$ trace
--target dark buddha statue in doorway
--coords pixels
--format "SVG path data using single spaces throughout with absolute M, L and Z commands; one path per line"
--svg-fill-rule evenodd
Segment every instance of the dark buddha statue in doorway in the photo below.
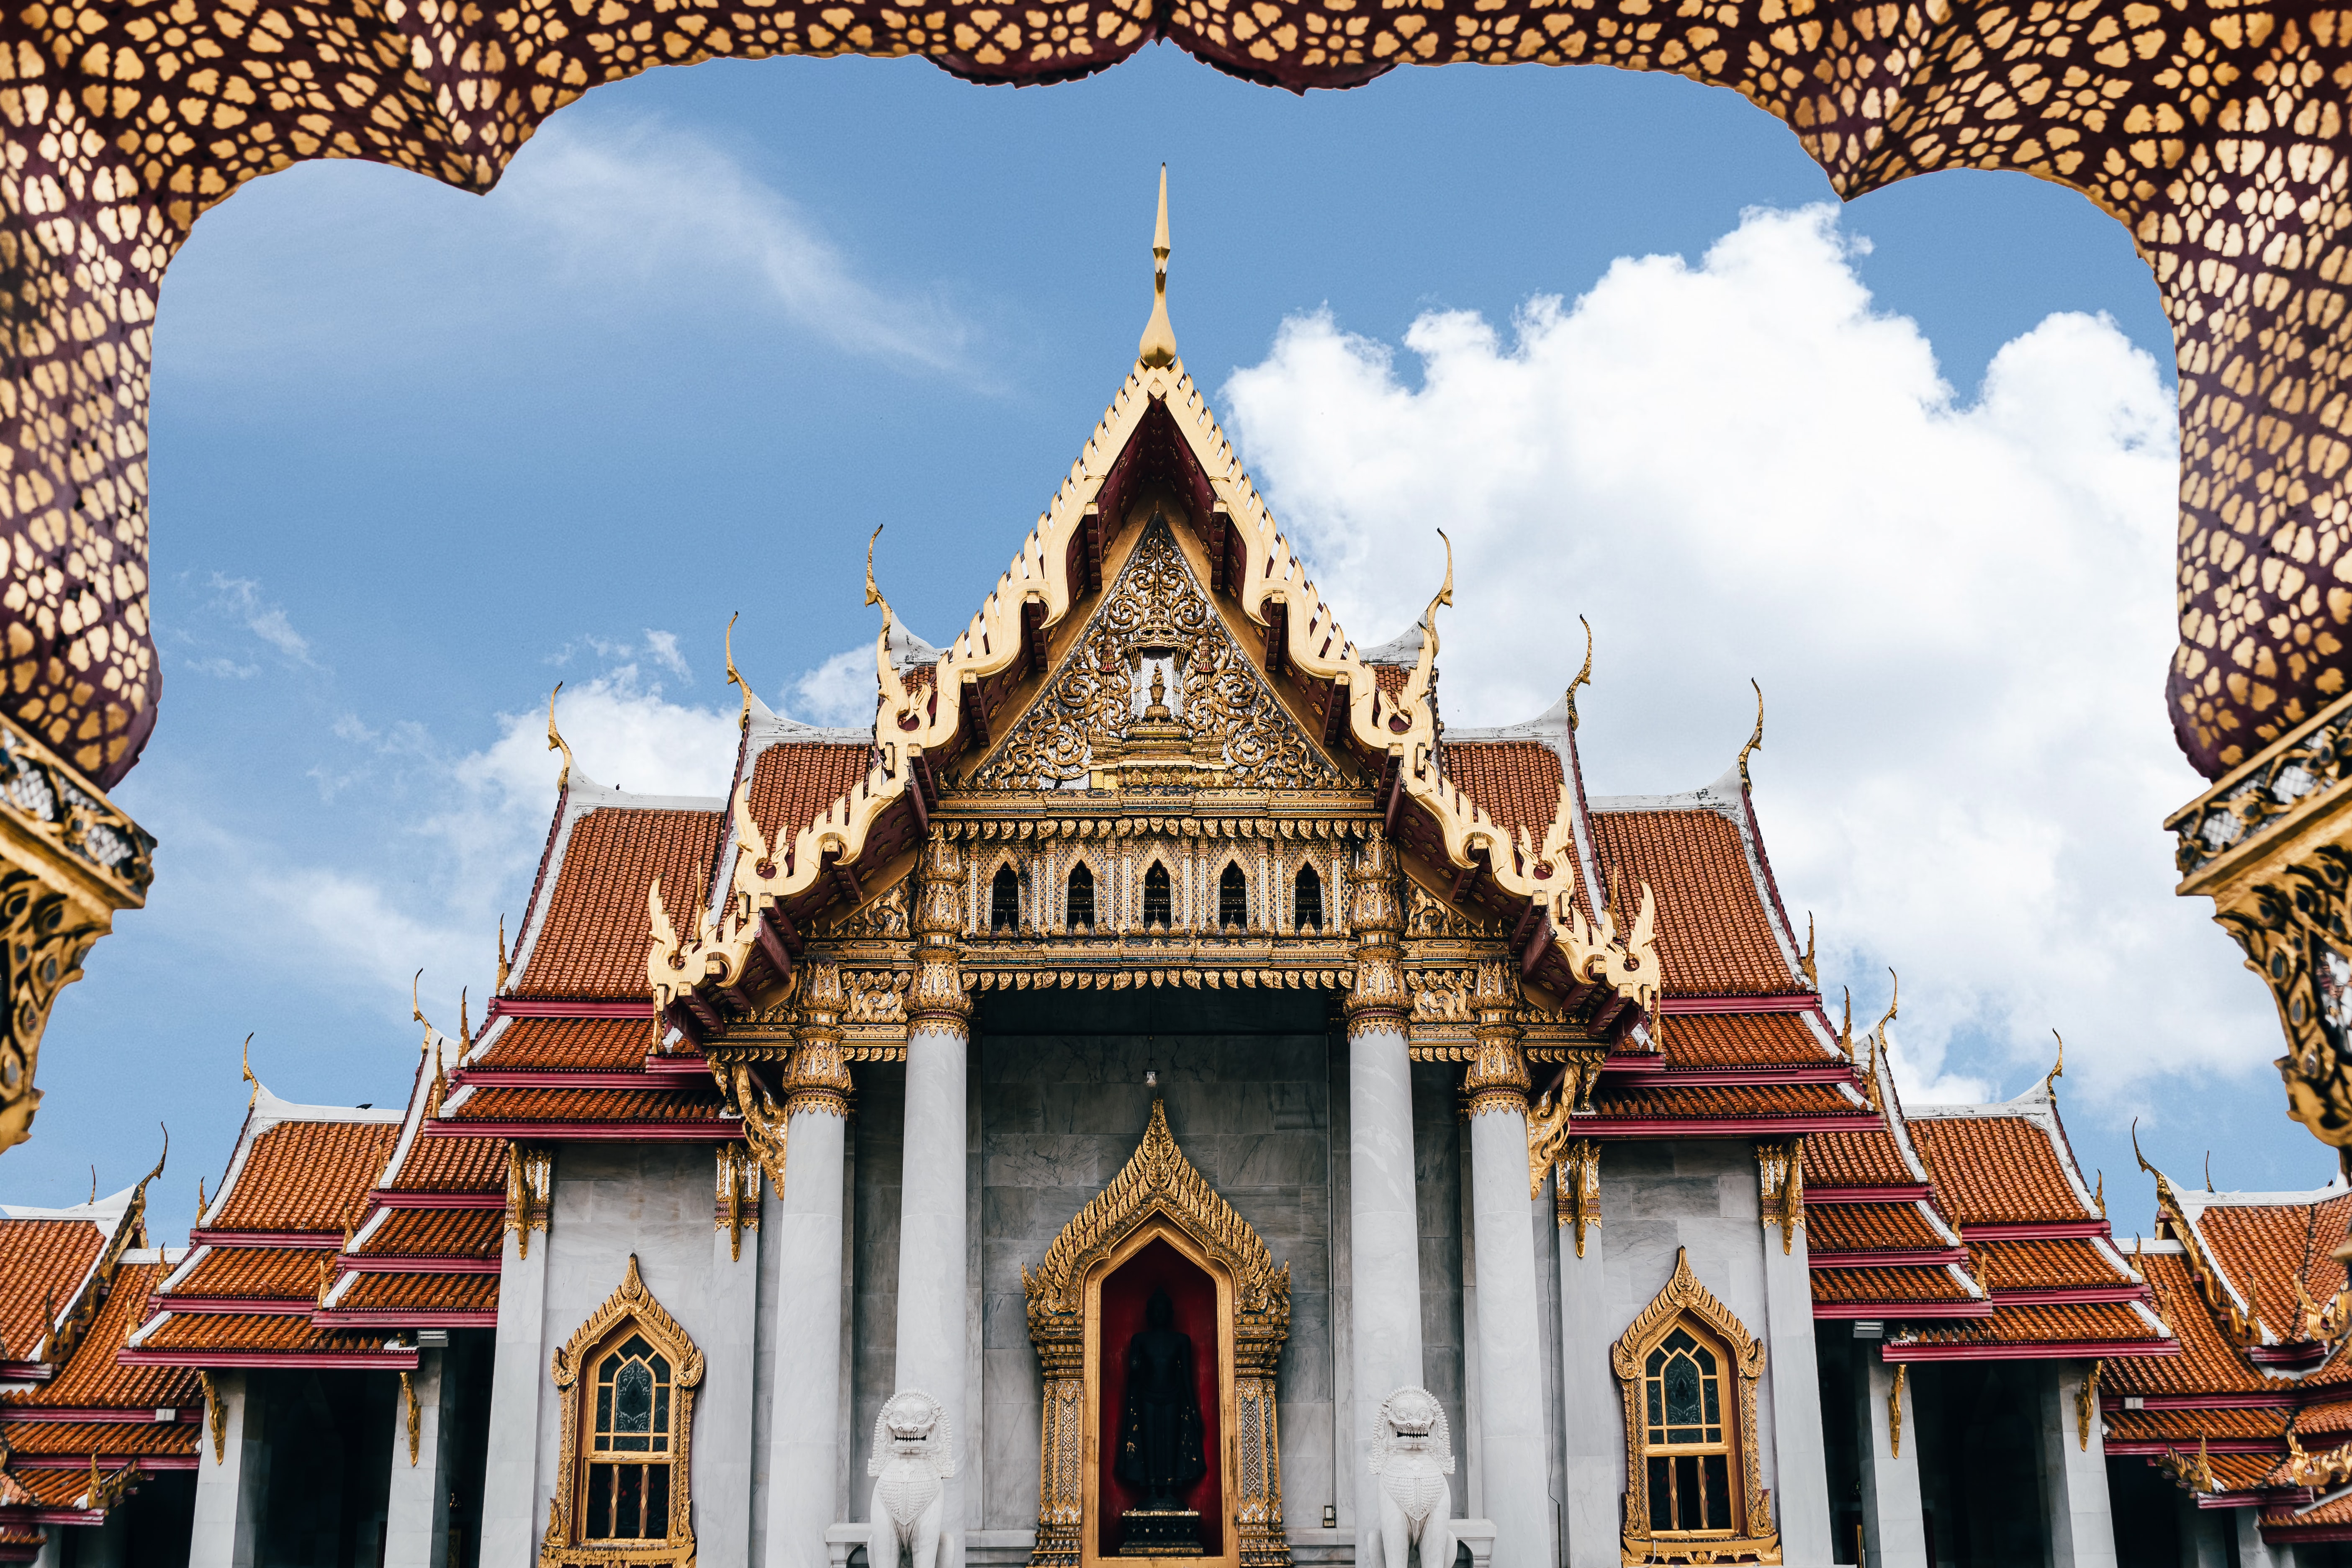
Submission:
M 1206 1472 L 1203 1425 L 1198 1401 L 1192 1340 L 1175 1326 L 1173 1304 L 1164 1289 L 1155 1289 L 1146 1306 L 1145 1327 L 1130 1338 L 1126 1353 L 1126 1393 L 1115 1474 L 1141 1493 L 1141 1502 L 1123 1513 L 1122 1556 L 1201 1555 L 1198 1513 L 1187 1507 L 1183 1496 Z

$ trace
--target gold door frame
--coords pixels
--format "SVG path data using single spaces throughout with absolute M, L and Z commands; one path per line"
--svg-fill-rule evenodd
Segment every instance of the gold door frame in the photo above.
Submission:
M 1163 1215 L 1154 1215 L 1136 1226 L 1087 1272 L 1084 1297 L 1083 1419 L 1085 1435 L 1081 1492 L 1084 1524 L 1080 1531 L 1081 1568 L 1136 1561 L 1100 1552 L 1100 1491 L 1104 1414 L 1101 1401 L 1102 1333 L 1101 1295 L 1109 1276 L 1152 1242 L 1163 1239 L 1208 1275 L 1214 1284 L 1216 1301 L 1217 1397 L 1220 1417 L 1218 1449 L 1221 1554 L 1171 1560 L 1204 1568 L 1240 1568 L 1236 1449 L 1234 1292 L 1231 1270 L 1193 1242 L 1184 1230 Z
M 1126 1165 L 1055 1237 L 1035 1273 L 1023 1265 L 1027 1321 L 1042 1371 L 1039 1516 L 1031 1568 L 1097 1568 L 1104 1560 L 1092 1543 L 1091 1527 L 1098 1502 L 1095 1352 L 1099 1338 L 1099 1280 L 1150 1238 L 1164 1236 L 1219 1282 L 1221 1381 L 1231 1545 L 1223 1562 L 1234 1568 L 1289 1568 L 1291 1562 L 1282 1515 L 1276 1369 L 1291 1316 L 1289 1268 L 1276 1265 L 1264 1241 L 1178 1149 L 1168 1128 L 1163 1100 L 1155 1098 L 1142 1142 Z

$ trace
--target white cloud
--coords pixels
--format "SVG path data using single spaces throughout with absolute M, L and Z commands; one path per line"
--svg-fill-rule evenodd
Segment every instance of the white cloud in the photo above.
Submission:
M 1455 725 L 1512 721 L 1553 702 L 1583 653 L 1578 611 L 1597 627 L 1596 688 L 1580 697 L 1582 758 L 1594 793 L 1683 790 L 1722 773 L 1752 721 L 1751 674 L 1768 693 L 1767 745 L 1753 767 L 1777 879 L 1797 921 L 1819 912 L 1827 980 L 1854 983 L 1858 1012 L 1884 1003 L 1886 963 L 1903 973 L 1908 1090 L 2018 1089 L 2046 1067 L 2053 1025 L 2070 1040 L 2070 1083 L 2111 1111 L 2151 1072 L 2256 1069 L 2269 1054 L 2270 1008 L 2200 908 L 2176 899 L 2163 815 L 2201 787 L 2174 751 L 2162 709 L 2177 460 L 2173 401 L 2154 363 L 2104 319 L 2057 314 L 2000 350 L 1974 404 L 1958 401 L 1913 321 L 1874 312 L 1832 211 L 1752 212 L 1696 267 L 1672 256 L 1620 260 L 1585 297 L 1530 300 L 1505 338 L 1471 313 L 1430 312 L 1405 334 L 1418 384 L 1391 351 L 1316 314 L 1288 321 L 1265 362 L 1236 372 L 1223 392 L 1239 441 L 1345 625 L 1368 647 L 1411 624 L 1441 576 L 1440 525 L 1455 542 L 1458 609 L 1441 613 L 1447 716 Z
M 309 640 L 295 629 L 282 607 L 263 598 L 257 580 L 234 577 L 216 572 L 212 577 L 215 608 L 230 614 L 253 634 L 295 663 L 316 668 Z M 225 659 L 204 660 L 195 667 L 212 673 L 242 676 L 252 673 L 247 668 L 231 665 Z
M 796 678 L 782 710 L 801 722 L 840 728 L 871 728 L 876 714 L 876 653 L 870 642 L 841 651 Z

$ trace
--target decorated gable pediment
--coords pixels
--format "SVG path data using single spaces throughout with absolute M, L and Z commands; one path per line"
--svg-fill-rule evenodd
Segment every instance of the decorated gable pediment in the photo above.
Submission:
M 1079 637 L 1033 703 L 967 782 L 992 790 L 1053 790 L 1143 786 L 1255 789 L 1334 788 L 1351 783 L 1283 708 L 1264 674 L 1238 644 L 1202 588 L 1167 522 L 1155 514 Z

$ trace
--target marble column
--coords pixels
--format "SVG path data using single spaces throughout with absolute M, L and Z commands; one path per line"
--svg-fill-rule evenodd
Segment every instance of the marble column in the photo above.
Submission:
M 1622 1394 L 1610 1363 L 1611 1345 L 1623 1328 L 1609 1309 L 1603 1227 L 1600 1206 L 1601 1145 L 1593 1140 L 1574 1140 L 1568 1145 L 1568 1159 L 1557 1173 L 1563 1189 L 1559 1258 L 1561 1304 L 1563 1428 L 1566 1450 L 1566 1568 L 1620 1568 L 1621 1519 L 1625 1483 Z
M 448 1509 L 451 1454 L 458 1383 L 449 1365 L 452 1351 L 444 1348 L 419 1350 L 417 1368 L 408 1374 L 401 1400 L 395 1402 L 383 1568 L 448 1568 Z M 411 1409 L 415 1428 L 411 1435 Z
M 967 1154 L 969 1143 L 967 1079 L 971 1002 L 961 984 L 957 941 L 961 923 L 956 899 L 961 870 L 958 852 L 943 837 L 934 837 L 926 847 L 922 879 L 912 923 L 917 938 L 915 975 L 909 990 L 908 1052 L 905 1089 L 894 1391 L 920 1390 L 945 1410 L 961 1461 L 977 1438 L 966 1418 L 969 1343 Z M 957 1474 L 948 1479 L 939 1568 L 962 1568 L 965 1512 L 963 1491 L 969 1463 L 959 1463 Z
M 1853 1389 L 1859 1406 L 1856 1415 L 1865 1551 L 1868 1568 L 1929 1568 L 1918 1469 L 1919 1434 L 1908 1376 L 1903 1365 L 1884 1363 L 1875 1342 L 1853 1341 Z
M 2238 1568 L 2294 1568 L 2294 1554 L 2293 1547 L 2271 1544 L 2263 1538 L 2260 1528 L 2262 1510 L 2258 1508 L 2243 1508 L 2230 1510 L 2230 1517 L 2236 1540 Z
M 535 1562 L 552 1494 L 540 1489 L 541 1402 L 556 1396 L 550 1378 L 545 1309 L 549 1252 L 545 1235 L 551 1183 L 551 1154 L 516 1144 L 510 1148 L 507 1224 L 501 1260 L 487 1459 L 484 1472 L 480 1562 L 523 1564 Z
M 199 1441 L 199 1460 L 189 1560 L 190 1568 L 256 1568 L 261 1560 L 261 1531 L 269 1467 L 261 1393 L 253 1373 L 231 1371 L 211 1373 L 212 1401 Z M 53 1536 L 69 1527 L 50 1526 Z
M 1349 915 L 1358 941 L 1353 986 L 1345 1005 L 1349 1047 L 1349 1143 L 1350 1306 L 1354 1418 L 1352 1474 L 1357 1507 L 1358 1563 L 1377 1568 L 1377 1537 L 1366 1528 L 1373 1511 L 1366 1500 L 1378 1497 L 1369 1467 L 1372 1427 L 1381 1403 L 1397 1388 L 1424 1384 L 1411 1081 L 1398 936 L 1402 924 L 1393 858 L 1383 834 L 1375 826 L 1359 850 Z
M 1779 1525 L 1785 1559 L 1789 1563 L 1830 1563 L 1833 1556 L 1808 1248 L 1802 1220 L 1802 1139 L 1757 1144 L 1763 1223 L 1760 1228 L 1767 1320 L 1764 1327 L 1774 1464 L 1772 1509 Z
M 698 1568 L 750 1568 L 761 1244 L 761 1166 L 741 1144 L 719 1145 L 714 1159 L 714 1216 L 707 1325 L 700 1340 L 707 1373 L 695 1409 L 695 1507 Z
M 2086 1422 L 2083 1415 L 2083 1389 L 2090 1363 L 2066 1361 L 2040 1363 L 2042 1494 L 2047 1510 L 2053 1568 L 2115 1568 L 2116 1558 L 2107 1485 L 2102 1426 L 2094 1399 Z
M 842 983 L 837 964 L 811 956 L 803 965 L 799 1038 L 784 1073 L 785 1169 L 775 1210 L 775 1235 L 761 1241 L 778 1251 L 777 1287 L 764 1329 L 775 1344 L 775 1367 L 768 1422 L 769 1446 L 763 1568 L 828 1568 L 826 1531 L 835 1521 L 841 1441 L 845 1138 L 850 1076 L 841 1047 Z
M 1484 1510 L 1496 1527 L 1493 1561 L 1496 1568 L 1545 1568 L 1556 1561 L 1544 1405 L 1546 1384 L 1529 1184 L 1527 1115 L 1530 1083 L 1513 1016 L 1517 1000 L 1514 969 L 1507 961 L 1490 960 L 1479 967 L 1476 994 L 1478 1048 L 1464 1083 L 1470 1099 L 1473 1234 L 1477 1308 L 1475 1335 Z

